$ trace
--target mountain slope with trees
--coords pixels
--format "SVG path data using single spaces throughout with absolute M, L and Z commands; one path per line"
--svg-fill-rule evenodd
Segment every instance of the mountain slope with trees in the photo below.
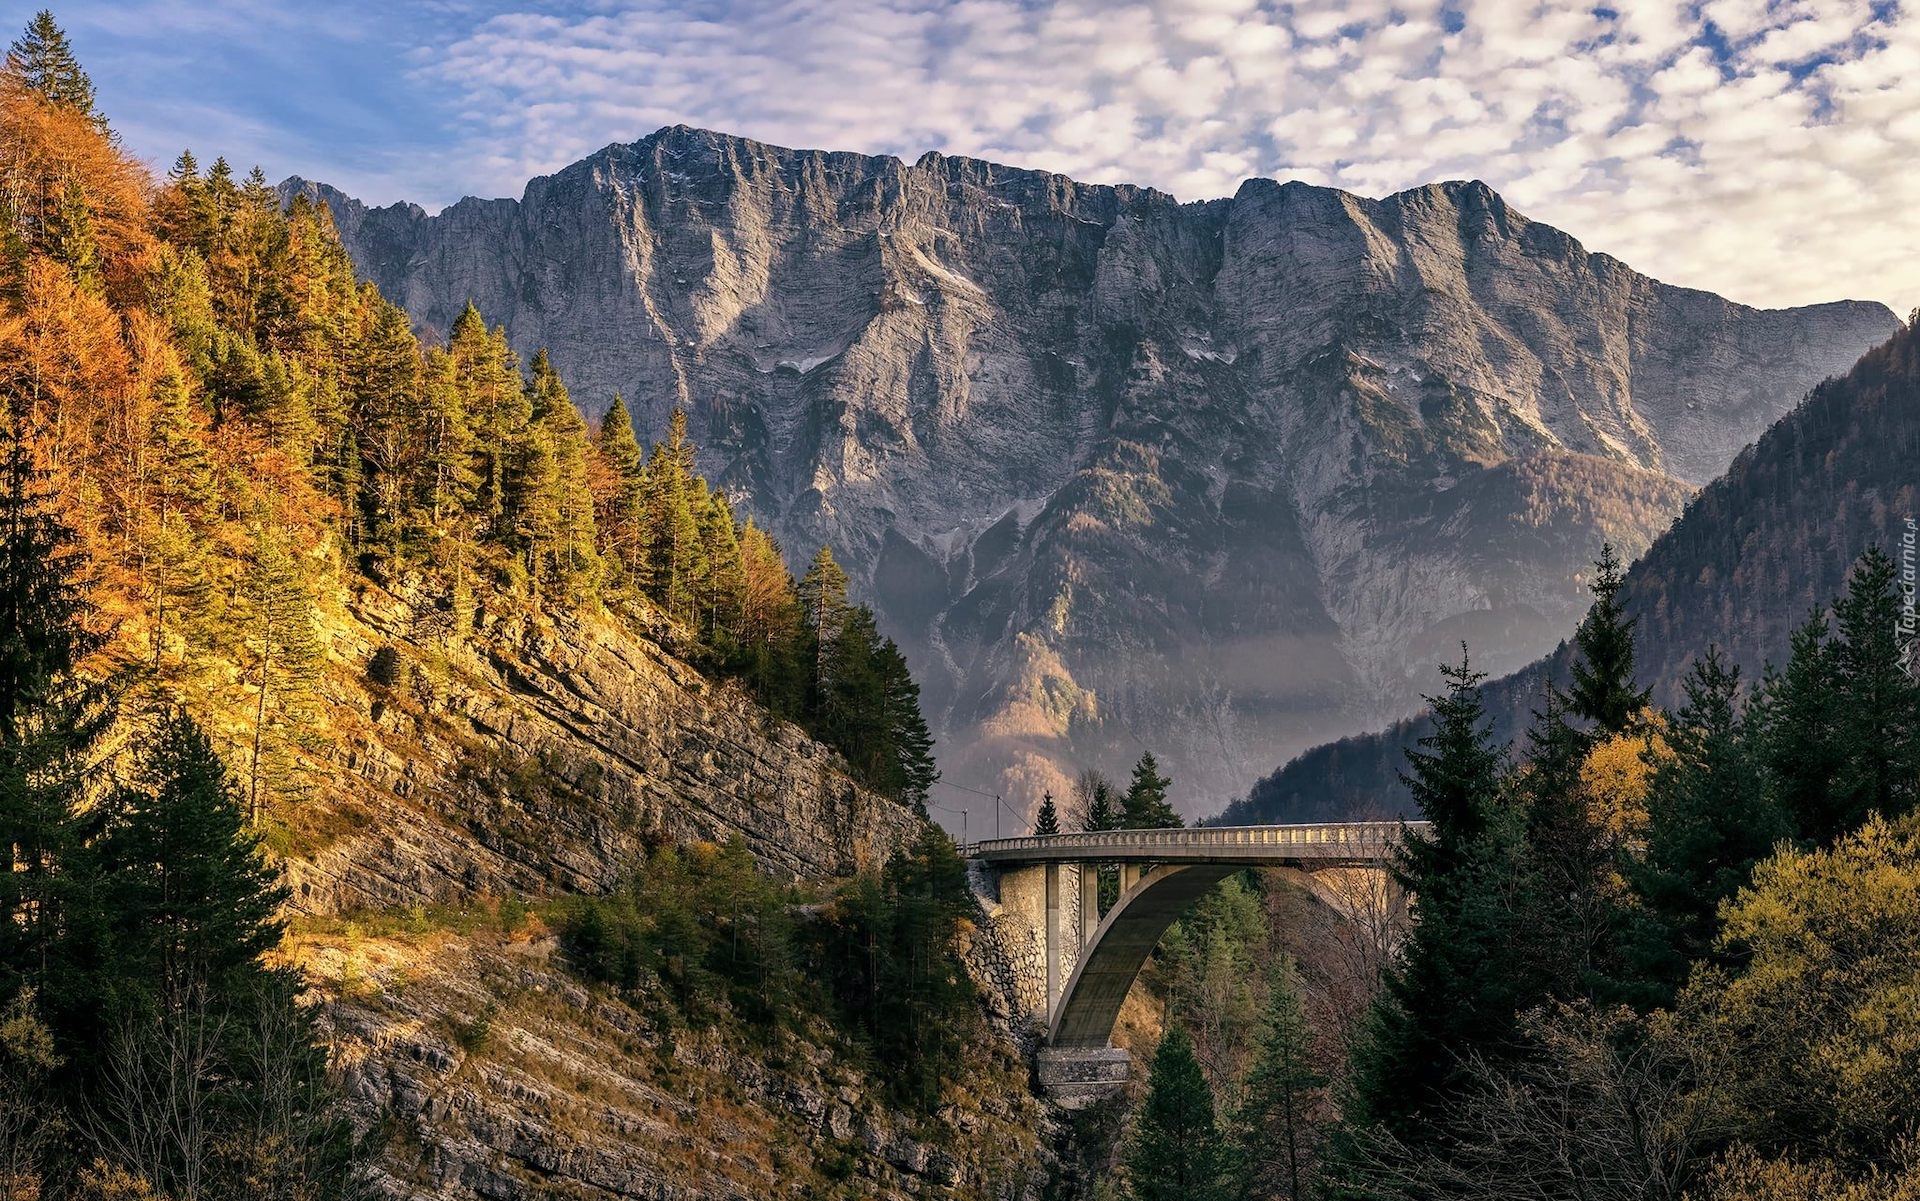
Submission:
M 585 423 L 547 355 L 517 356 L 471 306 L 430 345 L 373 285 L 357 283 L 325 211 L 186 154 L 158 181 L 121 151 L 63 32 L 42 12 L 0 69 L 0 834 L 15 869 L 0 876 L 0 1191 L 8 1197 L 341 1199 L 365 1195 L 504 1196 L 789 1188 L 797 1195 L 855 1181 L 877 1197 L 920 1193 L 933 1178 L 964 1196 L 1047 1170 L 1038 1109 L 959 961 L 971 900 L 953 847 L 919 809 L 935 773 L 915 681 L 826 548 L 797 580 L 776 543 L 706 482 L 681 421 L 644 452 L 629 422 Z M 637 875 L 681 843 L 696 861 L 725 844 L 725 888 L 683 889 L 643 911 L 649 940 L 667 919 L 714 936 L 706 967 L 834 999 L 777 1025 L 759 1023 L 747 987 L 689 1009 L 668 962 L 649 959 L 611 978 L 565 938 L 600 893 L 613 914 Z M 679 1131 L 570 1101 L 613 1076 L 642 1113 L 679 1078 L 678 1047 L 726 1058 L 738 1119 L 783 1162 L 689 1167 Z M 742 967 L 739 898 L 756 889 L 768 908 L 811 908 L 806 938 L 766 943 L 772 961 Z M 962 1120 L 998 1132 L 993 1163 L 929 1155 Z M 480 1121 L 384 1055 L 457 1070 Z M 365 972 L 369 930 L 407 932 L 405 969 Z M 569 1168 L 626 1137 L 622 1178 L 570 1177 Z M 592 1061 L 521 1053 L 541 1033 L 594 1045 Z M 575 1022 L 538 1026 L 533 997 L 575 998 Z M 875 1055 L 918 1073 L 896 1092 L 868 1079 Z M 1000 1098 L 994 1113 L 947 1103 L 972 1088 Z M 530 1105 L 532 1065 L 559 1088 Z M 865 952 L 882 937 L 895 949 L 880 973 Z M 859 1106 L 825 1100 L 857 1085 Z
M 1689 670 L 1712 647 L 1751 684 L 1769 662 L 1784 665 L 1810 614 L 1826 611 L 1843 589 L 1849 565 L 1868 546 L 1898 554 L 1920 509 L 1920 336 L 1911 325 L 1861 358 L 1848 372 L 1821 384 L 1738 458 L 1724 476 L 1708 485 L 1626 573 L 1620 602 L 1635 621 L 1642 677 L 1660 705 L 1681 704 Z M 1403 753 L 1429 727 L 1418 718 L 1381 733 L 1348 738 L 1309 751 L 1262 781 L 1220 817 L 1228 822 L 1301 820 L 1407 812 L 1408 797 L 1398 780 Z M 1564 644 L 1553 655 L 1486 688 L 1486 703 L 1500 738 L 1518 738 L 1548 679 L 1569 683 L 1572 650 Z

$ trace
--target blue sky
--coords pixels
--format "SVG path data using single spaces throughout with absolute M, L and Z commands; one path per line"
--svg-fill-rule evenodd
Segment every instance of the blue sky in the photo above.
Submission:
M 1920 19 L 1883 0 L 1611 0 L 1600 6 L 1509 0 L 1298 0 L 784 0 L 682 4 L 659 0 L 121 0 L 73 0 L 57 7 L 128 146 L 162 169 L 180 149 L 330 182 L 373 203 L 409 199 L 434 209 L 465 194 L 518 195 L 526 178 L 679 121 L 785 144 L 916 156 L 927 148 L 1059 171 L 1086 181 L 1147 183 L 1189 200 L 1230 194 L 1249 175 L 1296 178 L 1376 196 L 1440 178 L 1484 178 L 1523 211 L 1657 276 L 1766 306 L 1850 297 L 1883 300 L 1903 312 L 1920 302 L 1911 249 L 1920 245 Z

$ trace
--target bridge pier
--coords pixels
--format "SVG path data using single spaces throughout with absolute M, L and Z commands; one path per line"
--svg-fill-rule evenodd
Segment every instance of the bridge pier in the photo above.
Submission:
M 1043 1047 L 1036 1054 L 1036 1079 L 1043 1094 L 1065 1109 L 1081 1109 L 1115 1094 L 1125 1086 L 1131 1071 L 1131 1054 L 1123 1048 L 1063 1048 Z

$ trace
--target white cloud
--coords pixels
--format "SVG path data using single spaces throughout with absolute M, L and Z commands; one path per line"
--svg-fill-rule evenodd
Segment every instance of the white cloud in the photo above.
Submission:
M 1378 194 L 1444 178 L 1483 177 L 1530 213 L 1660 277 L 1765 305 L 1865 296 L 1905 307 L 1920 301 L 1920 279 L 1891 247 L 1920 245 L 1920 129 L 1910 88 L 1920 70 L 1920 17 L 1880 16 L 1858 0 L 1710 0 L 1706 5 L 1620 0 L 1611 18 L 1584 4 L 1465 0 L 1454 17 L 1435 0 L 1304 0 L 1278 7 L 1252 0 L 1141 0 L 1123 7 L 1094 0 L 785 0 L 700 7 L 696 16 L 664 0 L 599 0 L 591 14 L 568 16 L 526 0 L 525 9 L 476 18 L 423 58 L 417 82 L 452 94 L 463 117 L 460 178 L 422 185 L 502 195 L 601 146 L 681 121 L 786 145 L 916 155 L 929 148 L 1057 171 L 1088 181 L 1152 184 L 1189 200 L 1232 193 L 1248 174 L 1272 174 Z

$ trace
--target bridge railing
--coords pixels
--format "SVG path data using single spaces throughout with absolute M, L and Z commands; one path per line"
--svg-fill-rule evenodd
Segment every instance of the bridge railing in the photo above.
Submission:
M 1271 851 L 1315 858 L 1336 858 L 1348 853 L 1369 858 L 1380 856 L 1407 831 L 1424 829 L 1427 823 L 1393 821 L 1167 829 L 1136 829 L 1026 836 L 979 841 L 964 850 L 968 857 L 1007 860 L 1031 856 L 1037 859 L 1099 859 L 1106 856 L 1138 858 L 1160 850 L 1172 855 Z

